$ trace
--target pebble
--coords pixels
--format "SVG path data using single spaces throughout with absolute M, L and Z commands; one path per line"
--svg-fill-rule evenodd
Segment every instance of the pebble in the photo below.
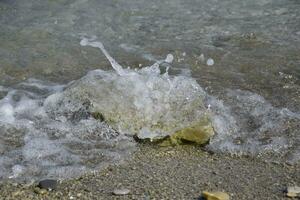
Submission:
M 12 196 L 15 197 L 23 194 L 25 192 L 21 191 L 16 191 L 12 193 Z
M 49 190 L 49 191 L 54 190 L 57 188 L 57 180 L 51 179 L 47 179 L 40 181 L 38 185 L 39 188 Z
M 47 193 L 47 190 L 46 189 L 42 189 L 37 187 L 35 189 L 34 187 L 34 191 L 36 194 L 40 194 L 43 195 Z
M 230 198 L 228 194 L 224 192 L 218 192 L 220 191 L 212 192 L 204 191 L 202 194 L 203 197 L 207 200 L 229 200 Z
M 296 186 L 292 186 L 294 187 L 288 187 L 287 190 L 287 196 L 290 197 L 300 197 L 300 187 Z
M 114 195 L 126 195 L 130 193 L 130 190 L 128 189 L 122 188 L 124 189 L 115 189 L 113 192 Z

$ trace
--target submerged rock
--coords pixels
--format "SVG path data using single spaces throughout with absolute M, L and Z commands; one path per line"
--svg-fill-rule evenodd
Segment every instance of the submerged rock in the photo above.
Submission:
M 140 139 L 148 139 L 153 140 L 162 139 L 169 136 L 172 144 L 179 144 L 183 141 L 188 141 L 200 144 L 205 144 L 213 134 L 213 130 L 209 121 L 209 112 L 205 106 L 204 101 L 207 96 L 207 94 L 193 78 L 184 76 L 170 76 L 167 72 L 162 74 L 159 67 L 159 63 L 138 70 L 124 69 L 107 53 L 100 42 L 90 42 L 84 39 L 81 44 L 100 48 L 107 57 L 115 71 L 111 71 L 95 70 L 90 72 L 80 80 L 72 82 L 63 92 L 54 94 L 50 96 L 45 100 L 46 113 L 54 118 L 64 118 L 72 120 L 76 116 L 76 121 L 81 116 L 86 117 L 86 112 L 95 118 L 104 121 L 117 131 L 129 135 L 135 135 Z M 74 113 L 85 113 L 85 115 L 73 115 Z
M 51 179 L 47 179 L 40 181 L 38 185 L 39 188 L 41 189 L 45 189 L 51 191 L 51 190 L 55 190 L 57 187 L 57 180 Z

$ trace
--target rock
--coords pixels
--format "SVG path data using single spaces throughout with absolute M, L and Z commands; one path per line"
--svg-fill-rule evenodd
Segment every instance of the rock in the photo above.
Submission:
M 77 122 L 81 117 L 86 118 L 86 114 L 92 115 L 96 119 L 103 121 L 113 129 L 123 132 L 129 135 L 136 136 L 140 139 L 149 139 L 151 140 L 162 139 L 174 133 L 179 130 L 194 126 L 204 117 L 210 113 L 205 104 L 207 93 L 200 86 L 195 79 L 183 76 L 168 76 L 161 74 L 160 69 L 155 66 L 139 70 L 126 70 L 126 76 L 119 76 L 119 69 L 123 70 L 119 65 L 115 71 L 107 71 L 97 70 L 90 72 L 79 80 L 73 82 L 64 91 L 51 95 L 45 100 L 44 105 L 46 111 L 49 116 L 57 119 L 61 116 L 65 118 L 71 116 L 71 120 L 75 118 Z M 68 112 L 68 116 L 64 115 Z
M 217 192 L 212 192 L 204 191 L 202 194 L 203 197 L 207 200 L 229 200 L 230 198 L 228 194 L 223 192 L 215 191 Z
M 49 190 L 49 191 L 54 190 L 57 188 L 57 180 L 51 179 L 47 179 L 40 181 L 38 185 L 39 188 Z
M 201 145 L 208 143 L 210 138 L 214 135 L 214 131 L 209 118 L 208 117 L 204 117 L 201 121 L 196 124 L 196 125 L 188 127 L 178 131 L 171 135 L 171 136 L 161 143 L 161 146 L 175 145 L 179 145 L 185 143 L 192 143 L 196 144 Z
M 114 195 L 126 195 L 130 193 L 130 190 L 128 189 L 123 188 L 121 189 L 115 189 L 113 192 Z
M 289 197 L 300 197 L 300 187 L 296 186 L 291 186 L 293 187 L 288 187 L 287 190 L 287 194 L 285 194 Z

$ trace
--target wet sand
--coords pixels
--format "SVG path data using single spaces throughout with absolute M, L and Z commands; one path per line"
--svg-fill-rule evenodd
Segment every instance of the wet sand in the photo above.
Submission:
M 263 162 L 260 158 L 240 157 L 234 157 L 222 154 L 211 154 L 195 146 L 159 147 L 145 144 L 141 144 L 139 150 L 133 154 L 133 158 L 119 165 L 113 165 L 99 172 L 85 175 L 75 179 L 60 182 L 55 191 L 48 192 L 45 194 L 37 194 L 36 189 L 36 184 L 30 185 L 18 184 L 6 182 L 0 185 L 0 189 L 1 199 L 200 199 L 202 191 L 207 190 L 209 191 L 214 190 L 227 192 L 233 199 L 251 200 L 256 199 L 264 200 L 288 199 L 285 195 L 284 191 L 287 186 L 300 185 L 300 164 L 292 166 L 276 162 L 270 163 Z M 130 190 L 130 194 L 121 196 L 112 195 L 113 189 L 125 188 Z

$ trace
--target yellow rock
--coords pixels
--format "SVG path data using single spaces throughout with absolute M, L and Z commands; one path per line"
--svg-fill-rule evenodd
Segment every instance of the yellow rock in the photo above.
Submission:
M 214 131 L 209 118 L 208 117 L 204 117 L 203 119 L 193 126 L 188 127 L 183 129 L 176 132 L 170 136 L 170 143 L 173 144 L 180 144 L 185 142 L 189 142 L 201 145 L 207 143 L 212 136 L 214 135 Z
M 228 194 L 223 192 L 215 191 L 217 192 L 212 192 L 204 191 L 202 194 L 203 197 L 207 200 L 229 200 L 230 198 Z

